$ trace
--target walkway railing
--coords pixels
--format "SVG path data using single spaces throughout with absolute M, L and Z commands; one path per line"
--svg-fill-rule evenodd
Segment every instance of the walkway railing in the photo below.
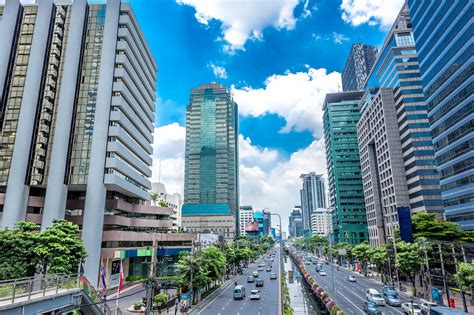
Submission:
M 39 275 L 31 277 L 0 281 L 0 303 L 4 304 L 5 302 L 12 303 L 23 301 L 55 294 L 73 289 L 79 288 L 79 275 L 51 274 L 53 275 Z

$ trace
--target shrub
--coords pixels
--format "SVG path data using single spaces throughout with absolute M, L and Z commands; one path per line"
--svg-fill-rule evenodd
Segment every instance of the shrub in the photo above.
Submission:
M 134 311 L 135 310 L 140 310 L 140 309 L 142 306 L 142 302 L 140 301 L 135 301 L 133 304 Z

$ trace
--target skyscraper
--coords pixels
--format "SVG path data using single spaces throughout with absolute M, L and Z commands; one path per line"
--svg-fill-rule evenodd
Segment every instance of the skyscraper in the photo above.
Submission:
M 303 225 L 304 233 L 311 234 L 311 216 L 312 212 L 319 208 L 326 208 L 326 191 L 324 182 L 323 175 L 319 175 L 314 172 L 311 172 L 307 174 L 303 174 L 299 177 L 302 179 L 302 188 L 300 191 Z
M 228 90 L 218 83 L 202 84 L 199 88 L 191 90 L 190 102 L 187 108 L 186 119 L 185 181 L 184 188 L 184 205 L 182 210 L 183 226 L 194 216 L 206 216 L 233 215 L 236 226 L 238 222 L 238 202 L 239 198 L 238 183 L 238 112 L 237 105 L 233 100 Z
M 409 206 L 411 213 L 424 212 L 443 213 L 438 174 L 434 157 L 434 151 L 419 70 L 417 54 L 411 28 L 410 14 L 408 8 L 404 5 L 386 39 L 366 84 L 366 91 L 360 103 L 361 118 L 358 123 L 358 136 L 363 177 L 370 244 L 375 247 L 393 238 L 394 229 L 400 227 L 398 212 Z
M 360 116 L 358 104 L 363 94 L 362 92 L 351 92 L 331 93 L 326 95 L 323 105 L 324 114 L 323 119 L 329 192 L 329 206 L 332 217 L 332 229 L 335 242 L 346 242 L 357 245 L 367 239 L 367 226 L 360 160 L 356 125 Z
M 290 237 L 299 237 L 303 235 L 303 224 L 302 219 L 301 206 L 295 206 L 292 210 L 289 217 L 289 233 Z
M 446 219 L 459 224 L 461 229 L 474 230 L 474 157 L 473 152 L 474 138 L 473 97 L 472 24 L 472 1 L 465 0 L 447 1 L 419 1 L 409 0 L 408 4 L 411 12 L 414 36 L 417 48 L 420 71 L 438 168 L 441 178 L 442 195 Z
M 264 209 L 263 214 L 263 234 L 266 235 L 270 235 L 271 225 L 271 213 L 270 209 Z
M 56 4 L 48 0 L 29 5 L 12 0 L 2 7 L 0 65 L 0 191 L 2 207 L 2 227 L 11 227 L 20 220 L 41 222 L 43 229 L 51 225 L 54 219 L 66 218 L 80 225 L 88 256 L 85 265 L 85 272 L 91 282 L 96 284 L 102 248 L 103 259 L 113 259 L 115 250 L 124 242 L 140 242 L 148 237 L 142 230 L 149 229 L 162 233 L 172 226 L 171 221 L 152 220 L 147 216 L 168 217 L 173 214 L 172 209 L 149 206 L 146 202 L 149 198 L 152 152 L 157 66 L 130 5 L 117 0 L 111 0 L 106 3 L 87 4 L 86 0 L 76 0 L 72 4 Z
M 341 75 L 343 91 L 359 91 L 364 90 L 364 85 L 366 80 L 375 61 L 377 53 L 377 47 L 360 43 L 352 44 L 351 50 L 346 62 L 345 66 Z

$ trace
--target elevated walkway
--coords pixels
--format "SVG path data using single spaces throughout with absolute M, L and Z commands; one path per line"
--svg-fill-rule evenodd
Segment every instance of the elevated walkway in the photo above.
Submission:
M 42 314 L 63 314 L 76 310 L 80 310 L 84 314 L 92 314 L 96 315 L 103 314 L 109 315 L 114 314 L 123 314 L 120 310 L 111 310 L 107 304 L 103 302 L 102 298 L 85 277 L 81 275 L 39 275 L 33 277 L 2 281 L 0 281 L 0 314 L 5 315 Z

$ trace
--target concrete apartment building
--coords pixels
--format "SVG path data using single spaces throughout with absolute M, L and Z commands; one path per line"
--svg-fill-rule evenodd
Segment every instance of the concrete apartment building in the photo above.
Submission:
M 164 184 L 157 182 L 151 184 L 152 188 L 151 187 L 151 192 L 157 194 L 158 200 L 155 202 L 151 201 L 152 205 L 156 206 L 159 205 L 161 199 L 166 205 L 166 207 L 173 208 L 173 214 L 171 218 L 173 222 L 173 229 L 176 230 L 181 226 L 181 213 L 183 201 L 181 195 L 177 192 L 172 194 L 168 193 Z
M 318 208 L 326 208 L 326 193 L 325 184 L 323 176 L 314 172 L 309 172 L 311 173 L 299 175 L 302 180 L 302 189 L 300 190 L 300 194 L 302 211 L 303 228 L 306 236 L 306 233 L 311 234 L 311 214 Z
M 315 236 L 315 235 L 324 237 L 328 235 L 331 228 L 332 228 L 330 214 L 328 210 L 323 208 L 317 208 L 311 215 L 311 225 L 312 235 Z
M 174 242 L 192 242 L 193 235 L 164 234 L 173 226 L 169 219 L 174 209 L 150 206 L 149 199 L 152 153 L 157 66 L 129 3 L 113 0 L 102 3 L 88 3 L 84 0 L 76 0 L 71 4 L 57 4 L 51 0 L 42 0 L 35 4 L 22 4 L 17 0 L 7 0 L 5 5 L 0 7 L 0 35 L 2 48 L 0 53 L 0 211 L 2 228 L 11 227 L 18 221 L 27 220 L 40 223 L 43 229 L 51 225 L 54 219 L 66 218 L 80 225 L 88 256 L 85 265 L 85 272 L 92 284 L 97 284 L 99 264 L 109 268 L 112 258 L 123 257 L 127 270 L 130 259 L 138 255 L 137 249 L 151 245 L 153 241 L 150 235 Z
M 292 210 L 289 217 L 289 226 L 288 228 L 290 237 L 293 238 L 299 237 L 303 236 L 303 224 L 302 219 L 301 206 L 295 206 Z
M 254 212 L 252 206 L 240 206 L 239 211 L 239 236 L 246 236 L 246 233 L 245 228 L 247 224 L 253 222 L 254 218 L 253 219 L 253 214 Z
M 405 3 L 387 37 L 366 83 L 366 91 L 359 104 L 361 115 L 357 128 L 364 189 L 365 202 L 367 210 L 367 222 L 370 242 L 373 247 L 393 239 L 394 228 L 403 228 L 399 223 L 399 212 L 408 208 L 411 214 L 419 212 L 427 212 L 443 214 L 440 186 L 428 116 L 418 64 L 418 57 L 412 32 L 410 13 Z

